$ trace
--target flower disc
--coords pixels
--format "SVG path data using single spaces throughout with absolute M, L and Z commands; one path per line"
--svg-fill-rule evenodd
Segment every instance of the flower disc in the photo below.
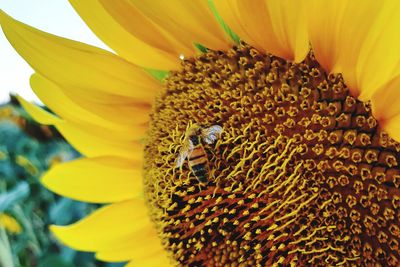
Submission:
M 311 53 L 302 63 L 296 64 L 271 55 L 266 55 L 247 45 L 243 44 L 226 52 L 209 51 L 197 57 L 184 60 L 180 71 L 170 73 L 163 90 L 156 100 L 151 118 L 149 134 L 145 151 L 145 193 L 153 220 L 165 247 L 182 266 L 279 266 L 352 266 L 399 266 L 400 171 L 398 165 L 400 144 L 381 131 L 371 114 L 370 105 L 352 98 L 341 75 L 326 74 Z M 215 125 L 222 125 L 223 131 L 214 144 L 202 143 L 208 159 L 208 183 L 200 183 L 186 159 L 181 168 L 176 168 L 176 160 L 183 146 L 186 128 L 195 123 L 205 128 Z

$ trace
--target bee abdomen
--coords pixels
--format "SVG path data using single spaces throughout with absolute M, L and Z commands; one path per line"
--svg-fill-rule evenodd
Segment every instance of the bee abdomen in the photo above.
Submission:
M 204 149 L 200 146 L 196 147 L 195 147 L 193 151 L 190 153 L 189 157 L 189 161 L 199 158 L 207 156 L 206 155 Z
M 202 164 L 206 164 L 207 162 L 207 158 L 203 156 L 201 156 L 194 158 L 190 158 L 189 161 L 190 166 L 193 166 Z
M 194 174 L 198 180 L 204 183 L 208 181 L 207 169 L 206 162 L 195 165 L 192 165 L 191 167 Z
M 192 152 L 188 158 L 189 160 L 189 166 L 190 166 L 193 173 L 200 182 L 205 183 L 208 181 L 208 161 L 206 153 L 203 147 L 201 146 L 197 146 Z

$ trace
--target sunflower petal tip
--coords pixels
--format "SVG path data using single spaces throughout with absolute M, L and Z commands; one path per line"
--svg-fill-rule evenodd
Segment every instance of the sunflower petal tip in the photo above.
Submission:
M 70 230 L 70 226 L 69 226 L 50 225 L 49 228 L 50 232 L 54 235 L 54 237 L 58 240 L 63 244 L 69 247 L 79 250 L 85 251 L 89 251 L 90 250 L 85 250 L 85 248 L 80 246 L 74 239 L 73 234 L 72 236 L 69 230 Z
M 64 240 L 65 232 L 63 228 L 64 228 L 64 226 L 52 225 L 50 225 L 49 228 L 50 232 L 59 240 L 63 242 L 64 242 Z
M 96 253 L 95 254 L 95 258 L 98 260 L 103 261 L 107 261 L 107 259 L 103 257 L 102 253 L 98 252 Z
M 7 13 L 4 10 L 0 9 L 0 25 L 3 29 L 3 30 L 7 37 L 7 33 L 6 31 L 11 29 L 9 28 L 12 28 L 18 26 L 17 23 L 22 23 L 15 19 Z M 11 41 L 10 43 L 12 43 Z
M 54 125 L 61 122 L 61 119 L 55 115 L 32 103 L 26 100 L 22 97 L 18 95 L 17 94 L 17 98 L 21 105 L 32 117 L 35 120 L 42 124 L 47 125 Z
M 57 194 L 63 195 L 63 196 L 72 198 L 67 190 L 65 190 L 65 192 L 62 190 L 63 186 L 61 179 L 57 179 L 53 173 L 53 169 L 57 167 L 57 166 L 44 173 L 40 179 L 40 183 L 46 188 L 51 191 Z
M 52 180 L 49 174 L 50 171 L 48 171 L 42 175 L 40 179 L 40 183 L 45 187 L 50 190 L 53 190 L 53 187 Z
M 61 226 L 54 225 L 50 225 L 49 228 L 50 232 L 57 236 L 57 233 Z
M 0 10 L 0 23 L 4 22 L 5 18 L 6 19 L 11 17 L 5 12 L 1 9 Z

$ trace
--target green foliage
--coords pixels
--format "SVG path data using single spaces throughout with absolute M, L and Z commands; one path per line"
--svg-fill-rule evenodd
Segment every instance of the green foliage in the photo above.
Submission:
M 12 189 L 8 192 L 6 192 L 0 195 L 0 212 L 2 213 L 6 210 L 11 208 L 14 204 L 18 203 L 23 199 L 27 197 L 29 193 L 29 186 L 26 182 L 22 181 L 21 181 Z
M 204 46 L 200 44 L 194 43 L 196 44 L 194 44 L 197 49 L 202 53 L 204 53 L 208 52 L 208 49 Z
M 222 18 L 218 13 L 213 2 L 213 0 L 208 0 L 209 5 L 212 11 L 218 22 L 231 39 L 237 44 L 238 44 L 240 43 L 240 39 L 238 35 L 232 31 L 228 25 L 224 22 Z
M 60 244 L 51 234 L 48 229 L 49 224 L 63 225 L 72 223 L 84 217 L 98 207 L 58 196 L 44 188 L 39 181 L 41 175 L 52 165 L 79 157 L 78 153 L 68 144 L 63 139 L 55 129 L 47 126 L 41 126 L 34 122 L 16 102 L 0 106 L 0 213 L 4 213 L 14 218 L 22 228 L 21 233 L 12 233 L 0 225 L 0 266 L 9 267 L 91 267 L 101 266 L 106 267 L 112 267 L 123 266 L 123 264 L 108 264 L 96 261 L 93 254 L 77 252 Z
M 145 71 L 146 71 L 152 76 L 156 79 L 162 82 L 169 74 L 169 72 L 167 71 L 158 70 L 150 69 L 145 69 Z

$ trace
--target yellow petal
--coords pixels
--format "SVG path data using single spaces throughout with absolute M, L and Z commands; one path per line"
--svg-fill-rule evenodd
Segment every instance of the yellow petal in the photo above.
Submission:
M 164 250 L 161 245 L 161 241 L 157 235 L 153 225 L 150 224 L 140 229 L 134 234 L 130 237 L 123 240 L 118 240 L 118 242 L 114 244 L 109 244 L 108 248 L 102 250 L 96 253 L 96 258 L 105 261 L 119 262 L 123 261 L 127 261 L 133 259 L 137 261 L 140 260 L 145 260 L 157 256 L 157 254 L 165 254 Z
M 47 188 L 54 192 L 67 197 L 81 201 L 99 203 L 108 203 L 131 199 L 141 194 L 143 190 L 141 172 L 141 166 L 125 159 L 114 157 L 100 157 L 96 158 L 84 158 L 57 165 L 44 174 L 41 181 Z
M 151 109 L 151 103 L 146 103 L 134 101 L 127 97 L 123 97 L 92 92 L 86 92 L 77 87 L 62 87 L 63 92 L 78 105 L 87 110 L 102 117 L 107 120 L 117 124 L 123 124 L 127 126 L 137 125 L 149 122 L 149 116 Z
M 99 1 L 103 6 L 104 8 L 120 25 L 122 27 L 133 36 L 141 40 L 147 44 L 156 48 L 173 54 L 177 57 L 181 54 L 190 54 L 193 49 L 191 46 L 187 47 L 176 39 L 175 37 L 166 32 L 138 9 L 133 3 L 133 1 L 129 0 L 103 1 Z
M 20 102 L 22 106 L 32 117 L 35 120 L 42 124 L 47 125 L 53 125 L 57 123 L 61 122 L 61 119 L 52 114 L 33 104 L 27 101 L 21 97 L 17 96 L 18 101 Z
M 397 141 L 400 141 L 400 107 L 399 103 L 400 99 L 400 76 L 397 76 L 382 86 L 372 95 L 371 100 L 372 108 L 372 112 L 374 116 L 379 122 L 380 126 L 393 138 Z
M 349 2 L 344 0 L 332 1 L 328 1 L 310 0 L 308 8 L 309 12 L 308 20 L 309 26 L 309 36 L 313 51 L 320 64 L 329 72 L 333 71 L 334 68 L 337 67 L 338 47 L 341 35 L 340 34 L 342 24 L 340 23 L 348 3 Z
M 69 143 L 82 154 L 88 157 L 108 156 L 109 155 L 121 157 L 136 161 L 141 161 L 143 157 L 143 146 L 137 141 L 131 141 L 117 140 L 105 137 L 101 133 L 97 133 L 94 129 L 90 131 L 82 129 L 82 127 L 71 122 L 66 122 L 64 121 L 59 123 L 55 124 L 56 127 Z
M 317 0 L 309 1 L 310 5 L 309 9 L 310 11 L 309 22 L 310 41 L 317 59 L 328 72 L 339 72 L 343 73 L 345 81 L 353 95 L 359 96 L 360 91 L 356 71 L 358 59 L 364 42 L 378 13 L 382 6 L 383 1 L 364 1 L 362 5 L 355 1 L 342 0 L 325 2 Z
M 90 94 L 74 89 L 64 89 L 37 73 L 31 76 L 31 87 L 38 97 L 53 111 L 65 119 L 76 122 L 83 125 L 87 124 L 92 125 L 96 125 L 108 129 L 101 132 L 111 132 L 122 137 L 131 139 L 143 135 L 147 128 L 141 125 L 149 120 L 150 105 L 140 105 L 134 102 L 127 98 L 119 97 L 120 101 L 118 102 L 115 96 L 103 99 L 96 99 L 96 92 Z M 61 106 L 59 103 L 63 103 Z
M 158 48 L 151 43 L 147 43 L 143 40 L 133 35 L 113 18 L 111 14 L 106 11 L 100 1 L 96 0 L 87 0 L 83 1 L 79 0 L 70 0 L 70 2 L 78 13 L 95 34 L 118 54 L 133 63 L 147 68 L 168 70 L 173 69 L 177 69 L 180 65 L 179 57 L 175 54 L 170 52 L 169 49 Z
M 216 50 L 224 50 L 229 49 L 232 43 L 217 21 L 209 6 L 208 1 L 202 0 L 180 1 L 182 0 L 155 1 L 151 0 L 129 0 L 139 11 L 170 35 L 174 37 L 178 43 L 182 43 L 189 50 L 193 50 L 193 43 L 199 43 L 209 48 Z M 183 51 L 181 52 L 186 56 L 194 55 Z M 103 0 L 103 3 L 110 2 Z M 128 25 L 130 20 L 126 20 Z
M 390 119 L 396 116 L 400 115 L 400 107 L 399 103 L 400 99 L 400 90 L 399 92 L 400 84 L 400 76 L 397 76 L 385 84 L 373 94 L 371 98 L 372 110 L 374 117 L 381 121 L 386 123 Z
M 97 252 L 102 250 L 109 249 L 110 244 L 114 244 L 124 240 L 136 233 L 144 227 L 151 225 L 147 212 L 147 208 L 143 200 L 137 199 L 121 202 L 108 205 L 97 210 L 90 215 L 78 222 L 68 226 L 51 226 L 51 230 L 55 235 L 59 239 L 66 245 L 78 250 Z
M 75 122 L 86 129 L 91 128 L 100 134 L 104 134 L 106 136 L 112 136 L 113 138 L 129 140 L 136 140 L 143 137 L 147 129 L 145 125 L 140 124 L 149 119 L 146 117 L 127 115 L 130 119 L 130 123 L 123 124 L 119 123 L 115 123 L 87 110 L 87 105 L 83 106 L 78 105 L 74 100 L 67 96 L 58 85 L 50 81 L 37 73 L 32 76 L 30 82 L 32 88 L 35 93 L 47 107 L 65 120 Z M 132 119 L 138 119 L 138 121 L 132 121 Z
M 309 2 L 310 17 L 309 15 L 310 41 L 317 59 L 328 71 L 341 72 L 353 95 L 358 96 L 361 100 L 365 101 L 370 99 L 375 90 L 399 73 L 400 53 L 400 39 L 397 33 L 400 26 L 400 3 L 396 1 L 381 1 L 367 0 L 362 2 L 342 0 L 334 1 L 323 1 L 315 0 Z
M 306 16 L 306 9 L 304 5 L 301 1 L 289 0 L 273 0 L 269 1 L 261 0 L 248 1 L 238 0 L 216 0 L 215 5 L 219 13 L 224 20 L 239 37 L 251 45 L 259 49 L 287 59 L 298 62 L 304 59 L 309 51 Z
M 74 88 L 83 92 L 81 94 L 90 94 L 94 97 L 110 97 L 114 95 L 145 103 L 151 103 L 157 91 L 160 87 L 159 83 L 144 71 L 138 67 L 104 50 L 81 43 L 52 35 L 38 30 L 15 20 L 10 17 L 3 12 L 0 12 L 0 22 L 7 38 L 17 51 L 36 71 L 50 80 L 67 88 Z
M 140 141 L 118 140 L 109 136 L 105 135 L 96 131 L 98 129 L 84 128 L 78 124 L 60 119 L 39 107 L 19 97 L 21 103 L 25 109 L 34 119 L 43 124 L 51 124 L 55 126 L 71 145 L 81 153 L 88 157 L 92 157 L 112 155 L 121 157 L 137 161 L 141 161 L 143 157 L 143 147 L 140 143 Z
M 360 57 L 357 66 L 357 78 L 359 82 L 360 94 L 360 99 L 365 101 L 370 99 L 371 95 L 381 86 L 386 83 L 394 77 L 400 74 L 400 38 L 399 34 L 400 24 L 400 2 L 395 0 L 389 0 L 387 1 L 383 1 L 382 7 L 367 37 L 363 43 L 360 53 Z M 371 19 L 370 13 L 366 13 L 363 15 Z
M 306 15 L 306 9 L 304 5 L 301 1 L 293 0 L 270 0 L 266 1 L 271 20 L 272 28 L 277 42 L 284 50 L 284 54 L 281 54 L 284 58 L 298 62 L 302 61 L 305 58 L 309 51 L 309 45 Z

